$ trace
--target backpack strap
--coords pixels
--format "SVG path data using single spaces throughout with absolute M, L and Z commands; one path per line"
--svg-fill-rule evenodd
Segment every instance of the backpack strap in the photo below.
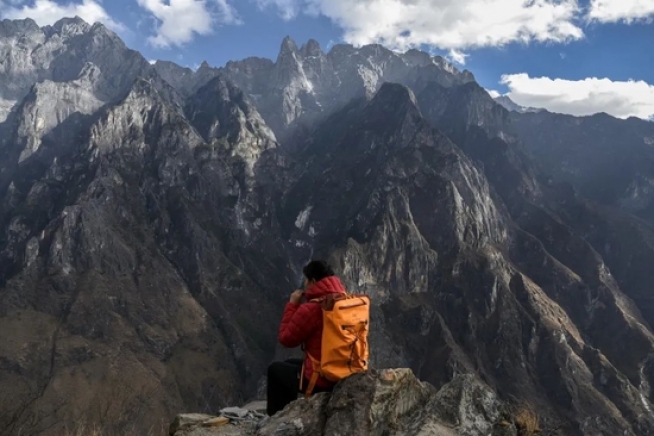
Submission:
M 317 381 L 319 377 L 319 369 L 320 363 L 315 359 L 308 353 L 307 354 L 312 363 L 313 369 L 312 375 L 309 381 L 309 384 L 305 392 L 305 398 L 309 398 L 313 392 Z

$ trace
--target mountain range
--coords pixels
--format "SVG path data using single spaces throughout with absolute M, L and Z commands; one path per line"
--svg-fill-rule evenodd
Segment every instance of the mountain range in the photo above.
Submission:
M 509 111 L 477 83 L 472 73 L 421 51 L 394 52 L 381 46 L 335 45 L 326 54 L 313 39 L 300 47 L 286 37 L 276 60 L 249 58 L 214 68 L 205 63 L 196 71 L 168 62 L 150 63 L 104 26 L 70 18 L 42 28 L 30 19 L 0 23 L 0 435 L 57 434 L 85 420 L 121 434 L 155 432 L 180 411 L 209 412 L 259 396 L 268 362 L 292 354 L 276 345 L 276 333 L 283 306 L 301 278 L 301 266 L 311 258 L 329 259 L 351 292 L 367 293 L 372 297 L 371 364 L 374 368 L 408 367 L 420 378 L 440 388 L 462 373 L 474 376 L 508 402 L 527 405 L 538 413 L 544 435 L 654 435 L 654 273 L 654 124 L 638 119 L 619 120 L 604 114 L 582 117 L 527 110 Z

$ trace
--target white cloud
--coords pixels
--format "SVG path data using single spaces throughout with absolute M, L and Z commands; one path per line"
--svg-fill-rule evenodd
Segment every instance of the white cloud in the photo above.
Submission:
M 590 6 L 588 14 L 588 19 L 604 23 L 617 22 L 623 22 L 630 23 L 640 20 L 651 20 L 654 16 L 654 0 L 592 0 Z
M 156 20 L 156 35 L 149 38 L 150 43 L 157 47 L 169 47 L 173 45 L 180 46 L 193 40 L 196 35 L 207 35 L 213 32 L 214 26 L 222 24 L 239 24 L 240 20 L 234 8 L 225 0 L 137 0 L 139 5 L 151 13 Z
M 583 31 L 576 23 L 582 13 L 577 0 L 364 0 L 257 0 L 260 6 L 276 6 L 284 18 L 292 18 L 301 11 L 307 14 L 326 16 L 344 29 L 344 40 L 355 45 L 361 45 L 375 42 L 400 50 L 424 44 L 450 50 L 502 45 L 513 42 L 564 42 L 583 38 Z
M 642 81 L 613 81 L 609 79 L 587 78 L 583 80 L 575 81 L 560 79 L 552 79 L 547 77 L 533 78 L 527 74 L 522 73 L 502 76 L 501 83 L 507 85 L 510 91 L 507 95 L 517 104 L 528 107 L 541 107 L 553 112 L 563 113 L 581 116 L 604 112 L 619 118 L 627 118 L 631 116 L 647 119 L 654 117 L 654 86 Z
M 486 90 L 491 97 L 491 98 L 495 99 L 501 96 L 501 95 L 498 91 L 494 90 L 488 90 L 488 89 Z
M 14 0 L 10 2 L 16 6 L 2 6 L 3 2 L 0 0 L 0 14 L 2 18 L 11 19 L 18 19 L 31 18 L 41 26 L 52 25 L 62 18 L 78 16 L 88 23 L 92 24 L 96 22 L 100 22 L 115 31 L 124 31 L 124 26 L 118 22 L 112 19 L 98 1 L 90 0 L 84 0 L 80 2 L 71 2 L 59 4 L 51 0 L 36 0 L 31 6 L 27 5 L 18 6 L 22 2 Z
M 294 0 L 257 0 L 258 8 L 264 9 L 268 7 L 276 7 L 278 10 L 280 16 L 285 20 L 290 20 L 296 17 L 300 11 L 302 5 L 300 1 Z
M 469 55 L 460 51 L 455 49 L 451 49 L 449 52 L 448 57 L 452 62 L 462 65 L 465 65 L 466 61 L 466 58 L 470 56 Z

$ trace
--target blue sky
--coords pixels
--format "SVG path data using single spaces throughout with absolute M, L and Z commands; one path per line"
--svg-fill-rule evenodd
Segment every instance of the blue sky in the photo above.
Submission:
M 448 57 L 459 67 L 471 70 L 483 86 L 495 93 L 507 94 L 520 105 L 545 107 L 553 111 L 582 115 L 604 111 L 620 117 L 653 118 L 654 111 L 654 0 L 308 0 L 0 0 L 0 16 L 4 18 L 31 17 L 43 26 L 63 16 L 79 15 L 88 21 L 101 21 L 118 33 L 129 46 L 142 52 L 146 58 L 171 60 L 193 68 L 205 60 L 215 67 L 248 56 L 276 57 L 282 39 L 289 34 L 299 45 L 314 37 L 325 50 L 335 43 L 363 44 L 377 42 L 399 51 L 415 47 Z

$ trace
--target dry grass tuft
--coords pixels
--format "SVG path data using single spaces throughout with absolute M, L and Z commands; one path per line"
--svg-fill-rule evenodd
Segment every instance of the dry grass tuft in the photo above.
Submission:
M 523 407 L 518 410 L 515 415 L 514 419 L 516 427 L 518 431 L 518 436 L 531 436 L 539 434 L 541 432 L 539 423 L 539 419 L 536 413 L 529 408 Z

